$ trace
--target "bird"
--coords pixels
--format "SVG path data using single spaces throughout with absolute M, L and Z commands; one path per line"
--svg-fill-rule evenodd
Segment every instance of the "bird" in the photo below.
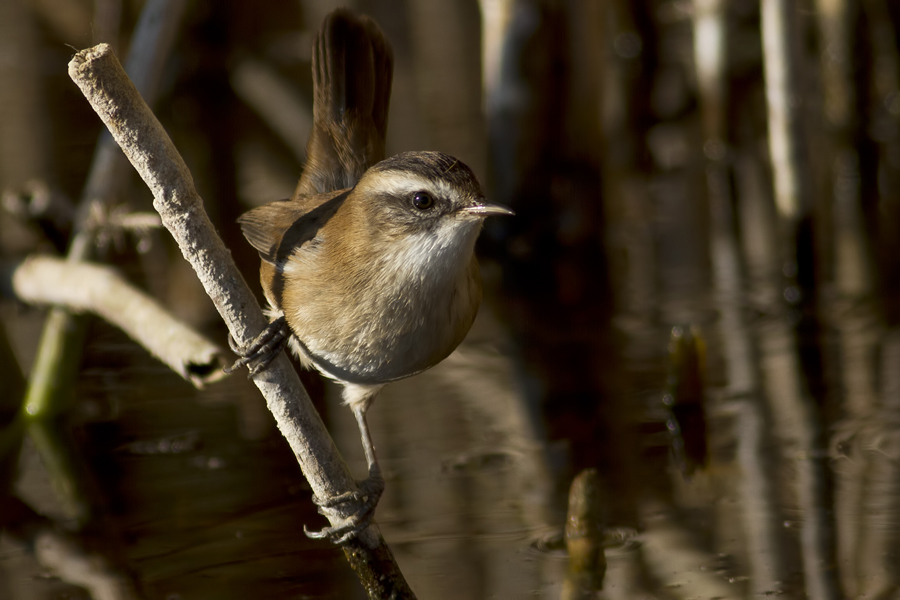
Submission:
M 339 8 L 326 16 L 314 42 L 312 67 L 314 87 L 313 127 L 307 146 L 307 163 L 293 197 L 254 208 L 237 219 L 247 240 L 261 255 L 260 280 L 273 319 L 258 337 L 245 346 L 231 345 L 240 358 L 230 370 L 249 365 L 251 376 L 263 368 L 287 344 L 304 365 L 343 385 L 342 397 L 357 421 L 369 473 L 357 490 L 328 499 L 313 498 L 321 509 L 352 501 L 356 507 L 346 522 L 307 535 L 341 544 L 367 528 L 385 486 L 366 419 L 367 410 L 385 384 L 423 372 L 446 358 L 464 339 L 474 320 L 482 298 L 482 285 L 474 248 L 485 217 L 514 214 L 508 207 L 488 202 L 473 171 L 458 159 L 439 151 L 415 151 L 384 158 L 393 64 L 392 48 L 374 20 Z

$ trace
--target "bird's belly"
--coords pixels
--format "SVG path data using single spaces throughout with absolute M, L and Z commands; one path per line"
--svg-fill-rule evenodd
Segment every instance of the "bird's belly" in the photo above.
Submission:
M 307 355 L 311 363 L 324 375 L 338 381 L 365 385 L 382 384 L 414 375 L 427 369 L 440 360 L 431 362 L 416 353 L 413 349 L 397 352 L 398 348 L 409 344 L 401 338 L 394 340 L 393 352 L 389 355 L 375 351 L 369 352 L 357 352 L 351 355 L 339 351 L 335 352 L 319 346 L 315 351 L 307 347 Z M 445 355 L 451 353 L 453 348 L 448 348 Z
M 300 339 L 314 365 L 324 374 L 338 380 L 350 383 L 367 384 L 385 383 L 413 375 L 429 368 L 450 354 L 456 345 L 451 336 L 435 327 L 433 323 L 405 323 L 401 327 L 396 321 L 391 325 L 383 326 L 367 323 L 355 328 L 351 326 L 336 327 L 332 330 L 344 330 L 347 335 Z
M 369 303 L 347 302 L 316 315 L 299 307 L 288 319 L 301 348 L 312 365 L 325 375 L 342 382 L 361 384 L 381 384 L 411 376 L 430 368 L 448 356 L 464 338 L 474 320 L 481 294 L 471 294 L 466 284 L 455 289 L 431 290 L 425 293 L 421 290 L 406 291 L 380 297 Z

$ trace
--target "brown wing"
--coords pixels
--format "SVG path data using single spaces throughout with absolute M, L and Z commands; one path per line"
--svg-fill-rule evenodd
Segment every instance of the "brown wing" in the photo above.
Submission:
M 239 217 L 237 221 L 241 226 L 243 234 L 250 244 L 258 251 L 261 258 L 266 261 L 275 264 L 277 248 L 286 231 L 305 211 L 300 203 L 287 200 L 283 200 L 269 203 L 251 210 Z
M 301 250 L 306 243 L 315 238 L 319 230 L 335 213 L 347 197 L 349 190 L 342 190 L 337 192 L 311 197 L 302 197 L 296 200 L 287 200 L 272 202 L 249 211 L 238 218 L 244 236 L 259 253 L 262 259 L 274 265 L 282 265 L 292 252 Z

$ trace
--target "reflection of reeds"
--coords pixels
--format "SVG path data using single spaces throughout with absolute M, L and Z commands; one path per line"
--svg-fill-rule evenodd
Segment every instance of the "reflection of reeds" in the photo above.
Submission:
M 645 508 L 644 520 L 646 529 L 642 536 L 643 545 L 642 554 L 648 570 L 662 585 L 680 598 L 709 598 L 734 599 L 741 597 L 740 587 L 732 585 L 717 573 L 713 567 L 716 560 L 715 555 L 704 548 L 702 543 L 690 528 L 684 526 L 667 509 L 649 503 Z
M 828 314 L 836 330 L 841 369 L 843 422 L 835 439 L 846 441 L 845 456 L 853 459 L 835 461 L 835 514 L 838 534 L 837 549 L 842 583 L 847 596 L 879 596 L 896 585 L 895 569 L 889 567 L 879 558 L 894 545 L 890 522 L 898 515 L 892 507 L 896 502 L 895 469 L 884 462 L 884 455 L 867 447 L 870 439 L 877 445 L 880 437 L 893 435 L 875 424 L 879 415 L 889 416 L 891 399 L 885 389 L 880 398 L 877 389 L 879 344 L 884 343 L 883 352 L 891 356 L 887 338 L 883 342 L 878 307 L 872 300 L 874 268 L 862 202 L 861 159 L 858 151 L 859 107 L 854 79 L 854 55 L 861 5 L 853 2 L 820 0 L 817 5 L 822 85 L 828 156 L 832 166 L 827 189 L 833 216 L 834 262 L 834 279 L 838 295 Z M 877 2 L 869 2 L 870 17 L 886 17 L 884 7 Z M 893 364 L 882 373 L 887 385 L 895 368 Z M 892 51 L 882 48 L 881 54 L 896 57 L 896 48 Z M 891 27 L 888 19 L 880 27 Z
M 799 46 L 799 31 L 797 5 L 783 0 L 764 0 L 761 4 L 761 12 L 769 139 L 775 203 L 779 213 L 779 220 L 786 299 L 801 307 L 815 307 L 816 299 L 803 296 L 815 293 L 815 263 L 808 258 L 814 255 L 812 240 L 807 228 L 812 217 L 812 194 L 808 163 L 808 153 L 801 115 L 802 99 L 806 91 Z M 771 322 L 760 328 L 760 346 L 763 378 L 781 449 L 781 454 L 794 478 L 796 499 L 801 521 L 800 544 L 806 594 L 811 598 L 824 599 L 841 597 L 834 571 L 833 526 L 827 504 L 828 494 L 824 461 L 821 450 L 820 418 L 803 377 L 797 340 L 788 319 L 786 307 L 776 308 Z
M 570 475 L 560 464 L 597 467 L 609 488 L 611 526 L 646 527 L 646 550 L 611 557 L 605 595 L 623 598 L 680 580 L 650 574 L 672 568 L 700 572 L 699 588 L 671 587 L 659 596 L 682 597 L 695 590 L 748 595 L 775 592 L 813 597 L 890 597 L 900 584 L 893 558 L 900 549 L 897 350 L 895 292 L 900 286 L 900 57 L 897 40 L 898 7 L 890 0 L 762 0 L 676 2 L 481 0 L 481 45 L 474 3 L 413 2 L 403 11 L 383 0 L 366 3 L 398 48 L 389 152 L 433 148 L 454 152 L 479 172 L 493 201 L 521 203 L 519 216 L 485 235 L 499 261 L 484 270 L 489 283 L 514 284 L 513 298 L 493 303 L 500 326 L 482 316 L 471 342 L 438 369 L 390 388 L 372 416 L 392 479 L 379 514 L 418 590 L 436 597 L 520 596 L 562 584 L 562 561 L 543 555 L 514 563 L 531 532 L 560 522 L 559 483 Z M 245 11 L 202 2 L 209 14 L 191 13 L 185 51 L 168 64 L 181 89 L 192 61 L 215 63 L 222 77 L 207 97 L 179 89 L 162 114 L 206 187 L 214 222 L 227 236 L 238 197 L 246 204 L 290 194 L 304 149 L 308 116 L 302 114 L 308 40 L 299 20 L 267 31 L 291 10 L 264 5 L 247 28 Z M 91 34 L 87 3 L 51 0 L 0 2 L 0 55 L 18 49 L 19 69 L 0 63 L 0 181 L 19 190 L 32 178 L 54 185 L 52 139 L 60 140 L 60 102 L 41 92 L 41 39 L 86 46 Z M 706 400 L 711 461 L 689 480 L 636 450 L 635 438 L 659 440 L 634 426 L 637 404 L 622 382 L 657 400 L 664 383 L 660 365 L 667 332 L 677 322 L 697 323 L 708 336 L 710 354 Z M 96 2 L 96 35 L 115 37 L 116 10 L 131 19 L 135 4 Z M 614 298 L 614 323 L 627 338 L 622 359 L 605 348 L 607 296 Z M 62 452 L 47 452 L 63 489 L 79 477 Z M 0 448 L 17 448 L 26 423 L 23 414 L 0 434 Z M 302 1 L 304 28 L 317 25 L 329 3 Z M 3 250 L 35 247 L 37 231 L 11 237 L 3 229 Z M 96 174 L 81 195 L 106 197 L 115 179 Z M 89 519 L 90 495 L 76 490 L 69 498 L 70 513 Z M 63 439 L 47 428 L 33 431 L 38 446 L 61 448 Z M 43 345 L 40 357 L 82 350 L 75 342 Z M 167 270 L 147 285 L 180 289 L 177 271 Z M 217 47 L 198 42 L 199 22 L 217 27 Z M 824 374 L 805 360 L 810 347 L 823 357 Z M 604 257 L 612 266 L 612 289 L 602 285 Z M 216 64 L 209 48 L 236 52 Z M 61 371 L 46 381 L 71 390 Z M 229 245 L 239 259 L 247 249 L 242 242 Z M 61 310 L 47 322 L 72 323 Z M 32 382 L 47 374 L 41 357 Z M 12 478 L 14 452 L 3 466 Z M 831 456 L 823 450 L 831 429 Z
M 900 584 L 895 563 L 891 558 L 898 550 L 898 525 L 900 518 L 896 502 L 900 493 L 900 445 L 897 430 L 900 405 L 900 380 L 896 366 L 900 360 L 900 336 L 894 331 L 886 334 L 880 342 L 881 360 L 875 363 L 884 374 L 875 406 L 865 413 L 843 419 L 838 425 L 831 442 L 837 480 L 835 509 L 839 527 L 839 546 L 842 583 L 855 597 L 892 598 Z
M 738 442 L 737 460 L 741 470 L 741 509 L 750 579 L 750 590 L 755 596 L 781 589 L 787 572 L 779 528 L 780 516 L 775 504 L 775 484 L 767 449 L 771 445 L 769 418 L 760 390 L 754 338 L 746 323 L 743 300 L 746 296 L 747 279 L 737 235 L 738 222 L 733 211 L 734 200 L 729 183 L 734 154 L 728 143 L 729 137 L 727 115 L 727 26 L 726 3 L 715 0 L 695 1 L 694 27 L 694 53 L 707 162 L 706 171 L 707 194 L 710 211 L 710 249 L 720 340 L 728 385 L 726 396 L 735 408 L 735 432 Z
M 64 308 L 53 308 L 48 316 L 32 370 L 23 406 L 31 407 L 29 411 L 31 415 L 56 413 L 72 387 L 72 382 L 80 360 L 85 328 L 84 320 Z M 133 38 L 133 51 L 129 53 L 128 67 L 140 86 L 142 94 L 152 103 L 156 97 L 163 67 L 173 43 L 184 5 L 181 0 L 149 2 Z M 80 202 L 76 219 L 77 232 L 70 246 L 69 258 L 76 261 L 88 259 L 92 252 L 96 232 L 87 226 L 91 208 L 94 202 L 110 204 L 119 191 L 127 173 L 127 162 L 111 137 L 105 134 L 96 148 L 93 164 Z M 81 501 L 63 501 L 64 506 L 83 505 L 85 494 L 76 492 L 81 486 L 76 479 L 57 485 L 57 490 L 71 490 Z M 88 513 L 81 511 L 76 517 L 82 521 L 88 517 Z M 56 462 L 52 457 L 46 456 L 47 461 Z M 58 475 L 68 471 L 57 471 Z
M 882 375 L 877 409 L 869 416 L 869 426 L 860 428 L 858 440 L 851 440 L 850 453 L 843 462 L 855 461 L 864 472 L 863 500 L 857 508 L 859 530 L 854 584 L 859 597 L 885 598 L 895 596 L 900 584 L 900 574 L 893 559 L 900 550 L 900 469 L 900 436 L 897 429 L 899 425 L 897 416 L 900 411 L 900 371 L 896 368 L 900 361 L 900 334 L 895 330 L 887 333 L 881 341 L 881 361 L 877 364 Z M 857 424 L 850 420 L 851 427 Z
M 60 530 L 57 524 L 36 512 L 17 498 L 12 496 L 2 500 L 2 524 L 4 531 L 14 539 L 31 547 L 36 558 L 43 568 L 61 580 L 85 589 L 93 600 L 136 600 L 143 597 L 126 569 L 122 568 L 120 557 L 102 554 L 93 549 L 87 536 L 83 539 L 75 535 Z
M 712 228 L 710 249 L 713 265 L 713 277 L 719 313 L 719 332 L 728 384 L 727 396 L 735 406 L 735 432 L 738 442 L 738 462 L 742 472 L 741 488 L 742 508 L 752 591 L 757 594 L 779 589 L 786 573 L 779 528 L 779 512 L 775 505 L 773 473 L 769 466 L 770 418 L 763 401 L 759 384 L 759 367 L 754 339 L 746 324 L 742 298 L 746 297 L 747 284 L 734 228 L 735 223 L 731 208 L 732 200 L 728 191 L 726 165 L 714 162 L 707 167 Z

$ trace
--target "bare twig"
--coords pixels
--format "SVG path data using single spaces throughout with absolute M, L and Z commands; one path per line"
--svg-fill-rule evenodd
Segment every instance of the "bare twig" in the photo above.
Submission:
M 0 201 L 4 210 L 22 220 L 43 219 L 49 220 L 56 228 L 61 229 L 69 227 L 74 217 L 74 206 L 68 198 L 62 194 L 54 192 L 46 182 L 40 179 L 30 179 L 14 189 L 4 189 Z
M 197 387 L 221 378 L 220 348 L 175 318 L 155 300 L 133 286 L 110 267 L 85 263 L 68 263 L 62 259 L 34 256 L 21 263 L 12 274 L 13 289 L 21 300 L 32 303 L 61 305 L 77 312 L 87 311 L 94 312 L 123 330 L 155 356 Z
M 102 44 L 78 53 L 69 64 L 69 73 L 154 195 L 154 206 L 190 264 L 237 342 L 248 343 L 267 323 L 253 295 L 206 215 L 189 171 L 168 136 L 129 80 L 109 46 Z M 281 432 L 288 441 L 316 497 L 328 498 L 354 488 L 355 484 L 287 358 L 282 354 L 252 379 L 264 396 Z M 370 526 L 357 538 L 344 546 L 345 554 L 358 574 L 371 598 L 391 597 L 414 598 L 375 526 Z M 324 511 L 333 525 L 339 523 L 349 515 L 341 505 Z

